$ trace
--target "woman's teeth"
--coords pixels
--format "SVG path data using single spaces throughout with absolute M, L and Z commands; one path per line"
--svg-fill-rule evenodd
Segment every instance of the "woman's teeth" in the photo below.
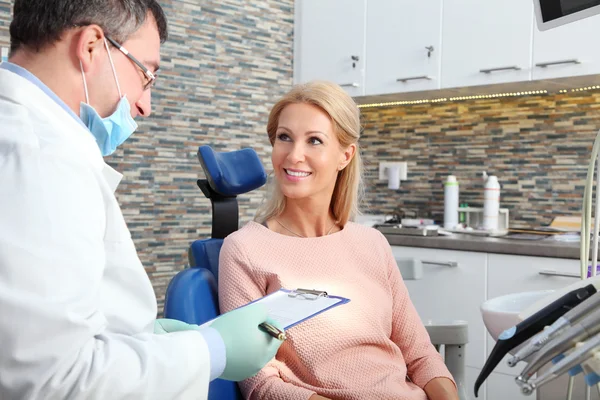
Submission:
M 285 171 L 288 175 L 296 177 L 306 177 L 310 175 L 312 173 L 308 172 L 299 172 L 291 171 L 286 169 Z

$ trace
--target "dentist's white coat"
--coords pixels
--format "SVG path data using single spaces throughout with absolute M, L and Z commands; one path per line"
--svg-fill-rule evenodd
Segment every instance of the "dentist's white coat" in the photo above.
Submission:
M 0 399 L 111 399 L 203 399 L 207 397 L 210 369 L 209 351 L 202 335 L 194 331 L 160 335 L 152 335 L 157 309 L 156 300 L 151 284 L 138 257 L 114 193 L 122 176 L 105 164 L 92 135 L 70 115 L 32 83 L 14 73 L 0 69 Z

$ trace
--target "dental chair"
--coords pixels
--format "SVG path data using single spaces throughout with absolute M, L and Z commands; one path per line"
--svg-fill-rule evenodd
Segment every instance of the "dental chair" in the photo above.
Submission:
M 210 146 L 201 146 L 198 152 L 199 161 L 207 178 L 196 181 L 203 194 L 212 202 L 212 227 L 211 238 L 194 241 L 189 248 L 188 255 L 190 267 L 179 272 L 170 282 L 166 292 L 164 310 L 164 317 L 200 325 L 220 315 L 218 303 L 217 289 L 219 254 L 224 238 L 238 229 L 238 209 L 237 196 L 254 190 L 264 185 L 267 177 L 261 162 L 256 153 L 251 149 L 217 153 Z M 243 400 L 236 382 L 217 379 L 209 384 L 208 400 Z
M 264 185 L 267 177 L 261 162 L 256 153 L 251 149 L 217 153 L 210 146 L 201 146 L 198 152 L 199 161 L 207 178 L 196 181 L 199 187 L 212 204 L 212 229 L 211 238 L 193 241 L 188 251 L 189 267 L 181 271 L 170 281 L 165 296 L 164 317 L 200 325 L 220 315 L 217 292 L 219 254 L 224 238 L 238 229 L 239 218 L 237 196 L 254 190 Z M 431 340 L 438 350 L 443 346 L 445 350 L 445 362 L 456 381 L 461 400 L 469 400 L 464 389 L 465 358 L 464 352 L 467 341 L 467 327 L 465 322 L 436 325 L 426 325 Z M 208 400 L 243 400 L 236 382 L 217 379 L 210 383 Z

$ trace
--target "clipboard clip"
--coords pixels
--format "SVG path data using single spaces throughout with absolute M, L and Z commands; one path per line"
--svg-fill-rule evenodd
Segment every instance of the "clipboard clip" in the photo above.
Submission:
M 288 295 L 290 297 L 294 298 L 300 296 L 306 299 L 311 300 L 316 300 L 321 297 L 328 297 L 328 295 L 326 291 L 322 291 L 311 289 L 304 289 L 298 288 L 296 289 L 291 291 Z

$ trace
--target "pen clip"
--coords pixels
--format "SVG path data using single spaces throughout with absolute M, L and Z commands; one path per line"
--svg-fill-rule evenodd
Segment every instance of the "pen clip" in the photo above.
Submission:
M 298 288 L 296 289 L 291 291 L 288 295 L 290 297 L 294 298 L 298 296 L 302 296 L 303 298 L 311 300 L 315 300 L 319 298 L 320 297 L 328 297 L 328 295 L 326 291 L 322 291 L 313 289 L 304 289 Z

